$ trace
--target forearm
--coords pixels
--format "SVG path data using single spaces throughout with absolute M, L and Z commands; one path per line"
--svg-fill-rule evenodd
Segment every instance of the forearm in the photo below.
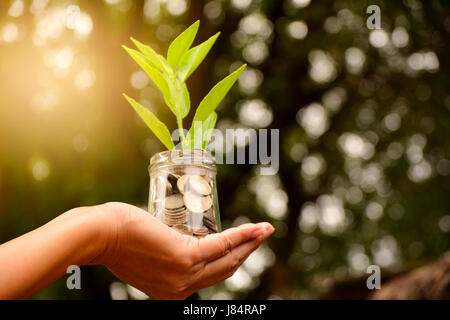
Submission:
M 65 274 L 68 265 L 83 265 L 91 263 L 104 249 L 105 240 L 99 226 L 97 224 L 96 214 L 82 209 L 74 209 L 62 215 L 43 226 L 18 238 L 10 241 L 0 246 L 0 299 L 20 299 L 27 298 L 44 288 Z

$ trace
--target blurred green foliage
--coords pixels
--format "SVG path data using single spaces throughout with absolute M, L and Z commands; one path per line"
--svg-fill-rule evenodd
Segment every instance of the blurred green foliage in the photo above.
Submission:
M 177 126 L 154 85 L 122 51 L 121 44 L 130 44 L 130 36 L 157 47 L 159 53 L 166 53 L 168 44 L 183 29 L 197 19 L 202 21 L 198 41 L 204 41 L 220 30 L 222 34 L 205 62 L 188 81 L 192 104 L 197 105 L 209 88 L 238 65 L 248 62 L 249 66 L 219 109 L 218 128 L 259 128 L 280 129 L 280 170 L 277 176 L 260 176 L 256 165 L 220 165 L 218 173 L 219 198 L 224 227 L 248 221 L 270 221 L 277 227 L 274 237 L 251 257 L 232 279 L 198 293 L 198 298 L 315 298 L 327 292 L 335 282 L 364 276 L 368 264 L 379 264 L 385 272 L 394 272 L 448 255 L 450 223 L 449 179 L 450 167 L 450 104 L 449 53 L 450 14 L 448 1 L 253 0 L 211 1 L 176 0 L 34 1 L 13 0 L 0 2 L 0 241 L 4 242 L 40 226 L 70 208 L 112 201 L 121 201 L 144 207 L 147 201 L 149 157 L 163 148 L 120 95 L 129 91 L 173 129 Z M 124 286 L 102 267 L 82 268 L 82 290 L 67 291 L 64 278 L 38 294 L 35 298 L 104 299 L 121 297 L 140 298 L 138 293 Z M 368 30 L 366 8 L 374 3 L 381 8 L 381 30 Z

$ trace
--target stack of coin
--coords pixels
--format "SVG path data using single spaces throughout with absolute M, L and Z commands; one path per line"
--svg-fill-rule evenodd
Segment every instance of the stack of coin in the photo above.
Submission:
M 208 228 L 204 227 L 197 229 L 194 230 L 192 235 L 196 237 L 202 237 L 206 236 L 211 233 Z
M 216 219 L 214 215 L 214 211 L 212 210 L 208 210 L 208 212 L 204 214 L 203 219 L 203 223 L 208 230 L 213 233 L 217 233 L 217 226 L 216 228 L 217 223 Z
M 217 232 L 216 222 L 212 197 L 212 190 L 209 177 L 201 174 L 201 171 L 196 171 L 191 169 L 184 172 L 187 174 L 181 175 L 179 171 L 175 173 L 167 173 L 163 176 L 159 176 L 156 181 L 157 194 L 157 198 L 162 198 L 161 200 L 157 199 L 155 201 L 161 201 L 162 207 L 159 211 L 163 219 L 166 224 L 183 233 L 200 237 L 208 234 Z
M 174 195 L 167 196 L 165 200 L 164 208 L 165 212 L 165 223 L 171 226 L 175 225 L 184 224 L 187 222 L 187 215 L 186 206 L 184 205 L 183 198 L 180 194 L 172 194 Z

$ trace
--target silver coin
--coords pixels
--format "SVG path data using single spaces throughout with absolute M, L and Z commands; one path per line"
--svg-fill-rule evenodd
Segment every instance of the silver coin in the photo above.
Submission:
M 165 220 L 176 221 L 180 220 L 185 221 L 187 221 L 187 215 L 175 216 L 166 215 L 165 218 Z
M 166 219 L 183 219 L 188 215 L 185 212 L 184 213 L 176 214 L 177 215 L 171 214 L 166 213 L 165 215 Z
M 174 212 L 169 212 L 165 211 L 165 215 L 170 217 L 175 218 L 183 217 L 183 216 L 187 215 L 187 212 L 186 211 Z
M 172 209 L 170 209 L 166 207 L 165 210 L 165 211 L 169 213 L 173 213 L 173 214 L 181 212 L 186 211 L 186 206 L 182 205 L 184 206 L 178 208 Z
M 178 223 L 186 223 L 187 221 L 187 216 L 175 218 L 166 216 L 164 220 L 167 222 L 169 222 L 173 224 Z
M 193 231 L 193 235 L 198 237 L 202 237 L 207 235 L 210 234 L 210 230 L 209 232 L 208 228 L 203 227 L 203 228 L 194 229 Z
M 211 197 L 209 196 L 204 196 L 206 197 L 202 197 L 202 206 L 203 212 L 208 210 L 212 207 L 213 203 Z
M 179 192 L 184 194 L 185 190 L 185 186 L 186 182 L 190 177 L 189 175 L 184 175 L 180 177 L 177 182 L 177 187 Z
M 164 223 L 170 226 L 177 225 L 177 224 L 180 225 L 185 225 L 186 221 L 180 220 L 175 220 L 171 221 L 169 220 L 165 220 Z
M 184 206 L 183 196 L 180 194 L 173 194 L 175 195 L 171 195 L 165 198 L 165 206 L 166 210 L 175 210 L 180 208 Z
M 165 210 L 166 213 L 173 216 L 178 215 L 185 213 L 186 213 L 186 208 L 183 209 L 175 211 Z
M 217 226 L 214 224 L 204 223 L 206 224 L 204 224 L 207 229 L 215 233 L 219 232 L 217 230 Z
M 217 227 L 215 223 L 211 223 L 206 221 L 203 221 L 205 227 L 207 227 L 209 229 L 215 231 L 213 232 L 217 232 Z
M 212 190 L 210 185 L 209 184 L 203 177 L 199 176 L 190 176 L 187 182 L 189 186 L 189 188 L 201 195 L 202 195 L 206 196 L 211 194 Z
M 204 214 L 205 217 L 208 218 L 215 220 L 214 208 L 212 206 L 211 208 L 207 210 Z
M 182 210 L 174 212 L 170 211 L 165 211 L 166 214 L 172 216 L 180 216 L 186 214 L 186 211 L 185 210 Z
M 167 221 L 187 221 L 187 217 L 186 215 L 174 217 L 172 216 L 166 215 L 164 219 Z
M 186 217 L 175 218 L 165 217 L 165 221 L 175 222 L 179 221 L 185 223 L 187 221 Z
M 216 219 L 214 218 L 210 218 L 205 216 L 204 218 L 203 216 L 203 223 L 207 224 L 205 223 L 207 223 L 211 225 L 216 225 Z
M 178 218 L 182 217 L 187 216 L 187 211 L 182 211 L 174 213 L 168 212 L 166 211 L 165 213 L 167 217 L 176 218 Z
M 195 213 L 200 213 L 204 212 L 209 209 L 212 205 L 212 201 L 210 196 L 205 196 L 207 197 L 202 196 L 190 191 L 186 191 L 183 198 L 185 204 L 188 210 L 189 210 Z
M 187 212 L 187 210 L 185 206 L 184 208 L 182 208 L 178 210 L 164 210 L 165 213 L 172 216 L 178 216 L 184 214 L 188 213 Z

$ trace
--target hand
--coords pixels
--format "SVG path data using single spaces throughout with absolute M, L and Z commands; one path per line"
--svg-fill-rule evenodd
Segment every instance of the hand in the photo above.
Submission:
M 232 275 L 251 253 L 266 239 L 273 233 L 274 229 L 269 223 L 246 224 L 236 228 L 229 229 L 219 234 L 212 234 L 200 239 L 182 234 L 165 225 L 147 212 L 136 207 L 120 203 L 110 203 L 97 207 L 107 212 L 116 222 L 103 255 L 99 256 L 95 263 L 102 263 L 119 278 L 154 298 L 161 299 L 184 299 L 200 289 L 210 286 L 224 280 Z

